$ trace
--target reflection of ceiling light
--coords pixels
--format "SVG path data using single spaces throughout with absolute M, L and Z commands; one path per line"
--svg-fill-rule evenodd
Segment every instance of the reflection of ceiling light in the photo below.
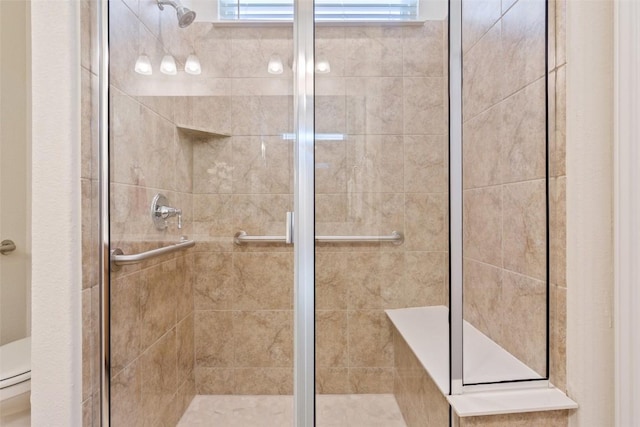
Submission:
M 268 64 L 268 73 L 273 74 L 282 74 L 283 72 L 283 64 L 281 58 L 277 55 L 275 54 L 271 56 L 271 57 Z
M 319 60 L 316 64 L 315 69 L 316 73 L 321 74 L 325 74 L 330 72 L 330 65 L 329 61 L 325 60 Z
M 165 74 L 170 75 L 176 75 L 177 73 L 177 69 L 176 65 L 175 60 L 172 55 L 165 55 L 162 60 L 160 67 L 160 71 Z
M 201 67 L 200 62 L 198 58 L 195 54 L 190 54 L 187 58 L 184 69 L 186 73 L 193 75 L 197 75 L 201 74 Z
M 152 73 L 152 68 L 150 60 L 148 56 L 144 54 L 141 54 L 137 59 L 135 65 L 135 72 L 142 75 L 151 75 Z

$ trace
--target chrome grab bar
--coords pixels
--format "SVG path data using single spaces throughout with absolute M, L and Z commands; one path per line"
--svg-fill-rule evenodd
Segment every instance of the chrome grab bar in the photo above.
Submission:
M 125 265 L 137 264 L 145 260 L 192 247 L 196 244 L 194 240 L 183 240 L 178 243 L 163 247 L 135 254 L 125 255 L 122 250 L 118 248 L 111 250 L 111 258 L 112 268 L 114 271 L 118 271 L 120 266 Z
M 402 233 L 397 231 L 392 231 L 391 235 L 369 236 L 316 236 L 315 238 L 316 242 L 325 243 L 356 243 L 379 242 L 390 242 L 396 245 L 402 244 L 404 240 L 404 237 Z M 286 236 L 253 236 L 249 235 L 244 231 L 240 231 L 235 234 L 234 239 L 235 244 L 240 245 L 246 243 L 286 243 Z
M 14 242 L 8 239 L 1 242 L 0 243 L 0 254 L 5 255 L 12 251 L 16 250 L 16 246 Z

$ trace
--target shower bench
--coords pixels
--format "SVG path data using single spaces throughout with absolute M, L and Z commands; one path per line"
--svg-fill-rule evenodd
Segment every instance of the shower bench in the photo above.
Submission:
M 411 404 L 403 404 L 402 400 L 407 394 L 416 393 L 406 388 L 414 387 L 421 374 L 424 378 L 419 381 L 433 383 L 417 387 L 430 392 L 430 396 L 422 396 L 422 406 L 433 406 L 421 416 L 433 416 L 434 412 L 440 411 L 442 419 L 450 406 L 459 418 L 575 409 L 579 406 L 560 390 L 544 381 L 544 386 L 520 387 L 505 388 L 494 390 L 479 389 L 459 395 L 449 395 L 450 380 L 449 365 L 449 311 L 446 305 L 385 310 L 394 327 L 394 346 L 397 353 L 395 370 L 394 391 L 406 420 L 414 416 L 403 412 L 413 410 L 417 405 L 415 395 Z M 465 321 L 463 326 L 464 336 L 464 377 L 466 385 L 522 379 L 545 379 L 469 323 Z M 404 378 L 411 378 L 404 386 Z

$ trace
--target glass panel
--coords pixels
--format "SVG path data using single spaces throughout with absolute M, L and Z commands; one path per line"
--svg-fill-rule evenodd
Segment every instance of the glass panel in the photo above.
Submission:
M 293 250 L 284 242 L 286 213 L 293 210 L 292 169 L 293 141 L 282 137 L 293 132 L 292 67 L 293 38 L 291 26 L 218 27 L 209 22 L 194 22 L 182 29 L 187 11 L 178 16 L 170 4 L 160 10 L 153 2 L 110 1 L 111 97 L 111 246 L 131 255 L 178 242 L 183 236 L 194 241 L 196 246 L 115 270 L 111 276 L 112 426 L 137 425 L 143 420 L 152 425 L 193 425 L 197 421 L 220 426 L 291 425 L 293 418 Z M 234 243 L 234 235 L 242 230 L 249 236 L 283 236 L 279 241 Z M 158 209 L 159 229 L 152 221 L 152 201 L 158 192 L 165 196 Z
M 519 380 L 542 379 L 548 377 L 548 198 L 546 90 L 546 4 L 544 0 L 523 0 L 488 4 L 463 0 L 463 121 L 464 303 L 464 381 L 465 385 Z
M 449 426 L 448 404 L 396 331 L 385 310 L 421 307 L 442 314 L 442 322 L 418 326 L 433 329 L 441 326 L 442 336 L 447 336 L 448 275 L 448 224 L 447 47 L 446 11 L 439 18 L 412 25 L 316 26 L 315 54 L 316 58 L 316 175 L 316 264 L 316 401 L 318 425 L 375 425 L 384 419 L 387 425 L 404 425 L 403 417 L 414 417 L 418 424 Z M 438 402 L 416 414 L 409 402 L 418 396 L 428 402 Z M 394 232 L 402 233 L 405 239 L 399 242 L 370 240 L 392 237 Z M 448 352 L 447 342 L 435 351 Z M 341 241 L 326 241 L 342 235 Z

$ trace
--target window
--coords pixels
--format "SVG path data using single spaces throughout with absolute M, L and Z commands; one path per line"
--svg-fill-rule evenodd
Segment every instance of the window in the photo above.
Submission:
M 343 2 L 332 0 L 316 0 L 315 4 L 316 21 L 347 21 L 351 22 L 394 21 L 413 21 L 418 19 L 418 0 L 347 0 Z M 219 0 L 219 20 L 224 21 L 293 21 L 293 0 Z

